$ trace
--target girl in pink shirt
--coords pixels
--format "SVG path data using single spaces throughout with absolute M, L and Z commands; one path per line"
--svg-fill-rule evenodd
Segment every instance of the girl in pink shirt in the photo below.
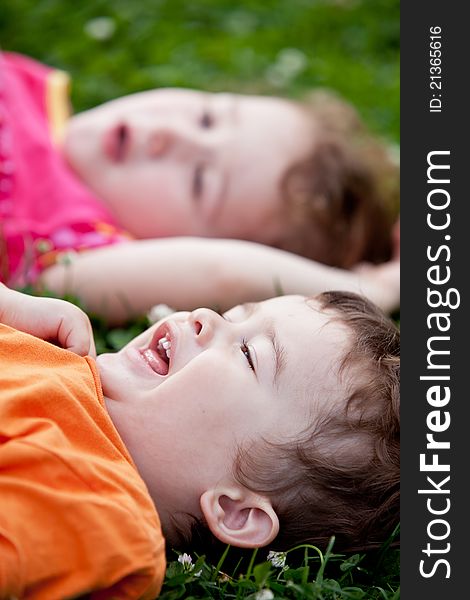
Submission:
M 315 117 L 300 106 L 282 99 L 165 89 L 134 94 L 68 118 L 67 75 L 19 55 L 5 53 L 0 58 L 0 278 L 12 285 L 41 284 L 58 293 L 70 292 L 80 297 L 88 309 L 104 315 L 111 321 L 119 321 L 144 312 L 158 301 L 179 309 L 208 304 L 223 309 L 240 302 L 259 300 L 280 292 L 312 294 L 335 286 L 367 294 L 387 311 L 396 307 L 398 300 L 398 267 L 396 263 L 356 272 L 330 268 L 311 259 L 346 268 L 362 260 L 380 261 L 388 257 L 390 220 L 363 160 L 348 152 L 338 132 L 321 124 L 335 121 L 335 115 L 320 116 L 322 111 L 316 108 Z M 378 268 L 390 284 L 388 298 L 375 286 Z
M 1 279 L 15 285 L 25 285 L 36 280 L 42 270 L 53 263 L 61 251 L 94 248 L 131 238 L 117 224 L 109 209 L 67 167 L 56 142 L 66 115 L 67 75 L 22 56 L 13 54 L 0 54 L 0 226 L 6 252 L 1 253 Z

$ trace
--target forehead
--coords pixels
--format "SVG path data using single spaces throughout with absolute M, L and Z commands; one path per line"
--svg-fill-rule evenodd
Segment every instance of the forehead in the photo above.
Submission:
M 350 333 L 346 326 L 336 319 L 334 313 L 322 310 L 317 302 L 300 297 L 285 297 L 271 300 L 261 304 L 261 311 L 265 311 L 267 318 L 272 318 L 278 341 L 284 355 L 284 366 L 278 382 L 278 389 L 281 396 L 293 396 L 304 404 L 307 411 L 315 411 L 325 409 L 344 399 L 346 384 L 341 374 L 341 363 L 351 344 Z
M 197 103 L 205 99 L 207 95 L 205 92 L 180 88 L 158 88 L 134 93 L 119 97 L 101 105 L 105 107 L 121 109 L 126 108 L 140 108 L 149 110 L 163 106 L 168 109 L 172 108 L 176 110 L 186 107 L 197 106 Z
M 285 227 L 283 198 L 281 190 L 283 178 L 290 167 L 307 156 L 312 146 L 314 137 L 304 112 L 295 105 L 285 100 L 267 97 L 234 95 L 232 101 L 234 106 L 235 126 L 233 137 L 222 153 L 221 161 L 228 174 L 227 197 L 232 208 L 228 215 L 232 218 L 238 218 L 240 213 L 250 216 L 245 221 L 244 227 L 251 229 L 254 239 L 271 242 L 271 238 L 281 235 Z M 219 102 L 227 102 L 226 98 L 218 99 L 216 94 L 214 98 L 214 106 Z
M 292 102 L 278 98 L 242 95 L 233 95 L 234 112 L 239 136 L 239 143 L 246 146 L 245 150 L 251 158 L 255 151 L 258 155 L 258 160 L 254 163 L 259 167 L 266 168 L 270 166 L 274 169 L 284 168 L 292 162 L 304 157 L 312 145 L 313 125 L 303 110 Z M 264 162 L 262 157 L 269 157 L 271 162 Z M 246 166 L 250 165 L 254 168 L 253 163 L 247 160 Z

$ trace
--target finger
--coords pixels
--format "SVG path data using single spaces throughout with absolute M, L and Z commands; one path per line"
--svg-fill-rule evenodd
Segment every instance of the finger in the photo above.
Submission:
M 82 333 L 71 333 L 67 339 L 64 344 L 59 337 L 59 342 L 62 347 L 80 356 L 85 356 L 89 355 L 96 359 L 96 352 L 94 342 L 90 337 Z
M 92 326 L 90 321 L 87 315 L 83 313 L 84 323 L 83 331 L 87 333 L 87 342 L 88 346 L 87 350 L 86 355 L 93 357 L 91 358 L 96 358 L 96 351 L 94 339 Z
M 96 357 L 96 349 L 94 340 L 93 333 L 91 330 L 90 332 L 88 355 L 95 359 Z
M 73 315 L 69 315 L 62 318 L 58 331 L 58 342 L 64 348 L 80 356 L 91 355 L 94 359 L 96 356 L 96 351 L 91 324 L 85 313 L 74 311 Z

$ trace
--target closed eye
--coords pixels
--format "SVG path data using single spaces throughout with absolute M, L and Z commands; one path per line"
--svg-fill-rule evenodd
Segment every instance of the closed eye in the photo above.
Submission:
M 243 340 L 240 348 L 242 352 L 246 358 L 250 368 L 254 371 L 256 371 L 255 370 L 254 366 L 249 347 L 246 342 L 246 340 Z
M 242 339 L 242 343 L 240 347 L 241 350 L 246 359 L 251 370 L 253 370 L 256 374 L 256 371 L 254 367 L 254 363 L 252 357 L 251 352 L 246 339 Z M 222 318 L 227 321 L 232 322 L 227 316 L 226 313 L 222 313 L 224 314 L 221 314 Z
M 205 129 L 209 129 L 213 127 L 215 122 L 213 115 L 207 110 L 204 110 L 200 117 L 199 121 L 199 125 L 203 128 Z
M 195 166 L 193 175 L 192 190 L 192 194 L 195 199 L 200 199 L 203 194 L 204 188 L 204 178 L 205 166 L 201 164 Z

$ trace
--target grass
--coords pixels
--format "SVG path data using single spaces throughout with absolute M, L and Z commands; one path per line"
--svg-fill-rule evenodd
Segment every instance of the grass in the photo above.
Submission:
M 271 600 L 275 598 L 283 598 L 313 600 L 359 600 L 366 599 L 397 600 L 400 594 L 398 574 L 399 552 L 391 549 L 388 544 L 376 553 L 346 555 L 334 553 L 334 536 L 323 554 L 319 548 L 307 544 L 298 546 L 285 552 L 268 555 L 268 560 L 257 560 L 258 551 L 254 550 L 243 564 L 239 562 L 229 573 L 224 572 L 224 562 L 230 551 L 228 547 L 216 566 L 207 563 L 204 556 L 193 558 L 185 553 L 169 563 L 161 596 L 162 600 L 175 600 L 181 598 L 194 598 L 233 599 L 246 598 L 257 600 Z M 386 571 L 390 567 L 395 576 Z
M 84 0 L 3 0 L 0 15 L 0 43 L 4 49 L 20 51 L 70 72 L 74 78 L 73 103 L 76 110 L 82 110 L 119 95 L 160 86 L 183 86 L 213 90 L 258 92 L 298 97 L 312 88 L 323 86 L 334 88 L 354 104 L 372 129 L 395 143 L 399 142 L 399 0 L 244 0 L 234 3 L 229 0 Z
M 242 0 L 236 4 L 229 0 L 63 0 L 3 0 L 0 15 L 0 41 L 3 49 L 19 51 L 70 72 L 73 79 L 73 106 L 79 111 L 124 94 L 160 86 L 182 86 L 212 90 L 265 93 L 298 98 L 315 87 L 331 87 L 355 105 L 370 129 L 395 145 L 399 143 L 399 0 Z M 336 554 L 333 543 L 323 551 L 307 546 L 294 550 L 286 549 L 288 568 L 276 567 L 254 552 L 233 569 L 226 568 L 233 549 L 228 549 L 228 556 L 214 565 L 202 557 L 192 556 L 192 564 L 170 560 L 161 597 L 165 600 L 180 598 L 251 598 L 258 600 L 276 598 L 397 600 L 399 596 L 399 550 L 391 546 L 389 541 L 380 551 L 349 555 Z M 99 319 L 92 319 L 98 352 L 117 350 L 148 325 L 143 318 L 124 327 L 110 329 Z

